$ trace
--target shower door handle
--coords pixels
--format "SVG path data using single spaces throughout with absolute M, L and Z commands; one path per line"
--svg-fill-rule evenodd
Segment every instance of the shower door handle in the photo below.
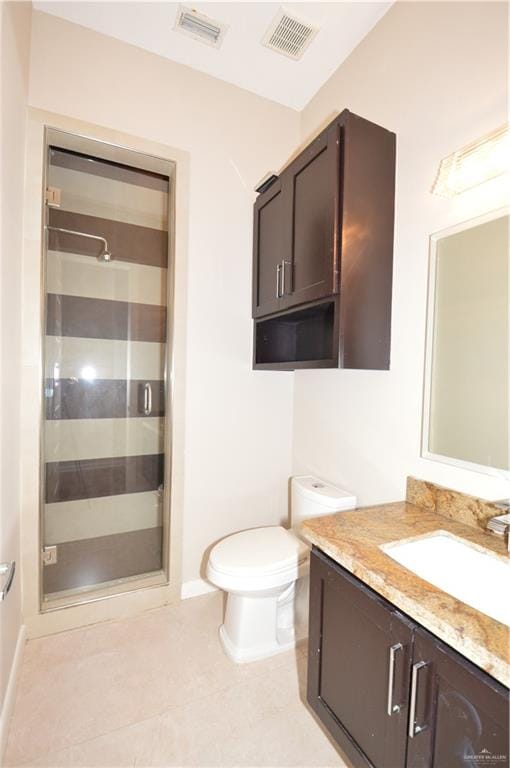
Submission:
M 148 381 L 144 386 L 144 402 L 143 409 L 144 415 L 149 416 L 152 411 L 152 389 L 151 385 Z

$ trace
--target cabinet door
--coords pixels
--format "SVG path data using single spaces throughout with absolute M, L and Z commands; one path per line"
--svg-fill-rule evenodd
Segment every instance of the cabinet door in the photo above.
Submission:
M 308 702 L 355 765 L 382 768 L 399 768 L 405 765 L 410 660 L 412 656 L 413 625 L 360 582 L 315 549 L 311 559 Z
M 291 165 L 284 173 L 290 177 L 292 210 L 291 234 L 292 238 L 290 263 L 284 265 L 284 297 L 282 303 L 285 308 L 335 294 L 338 290 L 338 258 L 340 203 L 340 125 L 334 124 L 315 139 L 310 145 Z
M 285 194 L 285 184 L 279 179 L 257 198 L 254 208 L 253 269 L 253 317 L 260 317 L 278 311 L 281 307 L 281 296 L 283 292 L 282 275 L 282 262 L 290 259 L 290 212 L 288 195 Z
M 411 690 L 407 768 L 474 768 L 481 765 L 508 768 L 509 762 L 509 693 L 507 689 L 481 670 L 424 630 L 419 628 L 415 634 L 412 674 L 414 681 Z

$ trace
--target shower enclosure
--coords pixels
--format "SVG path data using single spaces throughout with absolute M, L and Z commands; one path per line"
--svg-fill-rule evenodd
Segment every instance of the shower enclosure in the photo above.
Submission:
M 42 466 L 41 471 L 41 599 L 45 609 L 167 581 L 170 463 L 168 367 L 170 341 L 174 165 L 169 161 L 53 129 L 46 129 L 46 148 L 43 274 L 44 302 Z

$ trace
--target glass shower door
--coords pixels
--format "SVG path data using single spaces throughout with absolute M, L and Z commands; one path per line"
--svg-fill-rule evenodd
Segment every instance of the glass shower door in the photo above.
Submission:
M 138 577 L 161 573 L 164 568 L 163 534 L 165 519 L 165 374 L 167 331 L 168 224 L 170 167 L 167 175 L 142 168 L 142 155 L 122 150 L 135 164 L 120 163 L 93 154 L 96 142 L 89 142 L 92 153 L 84 152 L 84 139 L 79 140 L 80 151 L 69 150 L 69 136 L 62 147 L 55 143 L 48 146 L 46 219 L 45 292 L 43 490 L 42 524 L 43 540 L 42 588 L 44 601 L 67 598 L 101 588 L 116 587 L 127 588 Z

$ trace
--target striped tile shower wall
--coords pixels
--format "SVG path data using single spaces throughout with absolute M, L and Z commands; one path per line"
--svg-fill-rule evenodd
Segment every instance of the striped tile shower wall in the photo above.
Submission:
M 101 248 L 97 241 L 49 229 L 46 262 L 45 421 L 45 480 L 44 545 L 57 545 L 57 563 L 43 568 L 45 596 L 162 569 L 162 517 L 164 466 L 166 308 L 168 253 L 168 177 L 62 150 L 50 148 L 49 185 L 61 189 L 61 207 L 48 209 L 48 226 L 105 236 L 114 259 L 107 263 L 97 260 Z M 152 389 L 151 415 L 144 415 L 144 394 L 147 383 Z

